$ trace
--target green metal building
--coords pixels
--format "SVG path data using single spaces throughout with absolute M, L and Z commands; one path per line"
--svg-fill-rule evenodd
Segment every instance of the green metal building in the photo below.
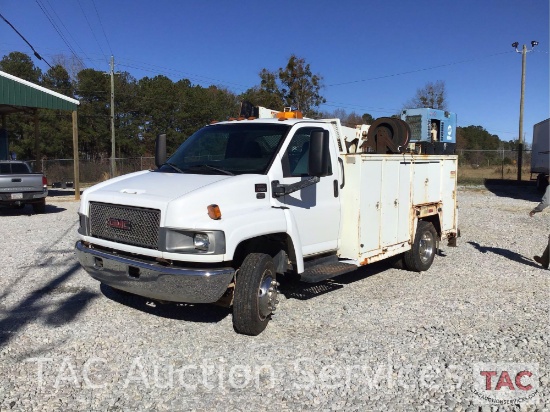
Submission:
M 72 112 L 73 130 L 74 181 L 75 195 L 76 200 L 80 198 L 78 146 L 77 108 L 80 103 L 78 100 L 68 97 L 43 87 L 1 71 L 0 72 L 0 114 L 1 118 L 0 139 L 0 159 L 4 159 L 8 158 L 8 141 L 7 124 L 6 119 L 9 114 L 19 112 L 25 112 L 34 115 L 35 135 L 35 156 L 37 160 L 40 158 L 39 147 L 39 133 L 38 110 L 43 109 L 65 110 Z

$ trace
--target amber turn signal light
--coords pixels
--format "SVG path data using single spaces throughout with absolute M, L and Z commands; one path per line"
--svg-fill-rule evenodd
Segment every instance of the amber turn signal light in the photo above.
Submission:
M 221 219 L 221 211 L 218 205 L 214 204 L 212 204 L 207 207 L 209 217 L 214 220 L 218 220 Z

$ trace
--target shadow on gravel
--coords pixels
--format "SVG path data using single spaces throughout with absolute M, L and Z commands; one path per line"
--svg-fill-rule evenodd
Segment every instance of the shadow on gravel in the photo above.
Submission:
M 2 311 L 3 318 L 0 321 L 0 347 L 8 343 L 11 339 L 15 337 L 19 330 L 23 328 L 28 324 L 38 320 L 43 319 L 46 324 L 54 327 L 71 322 L 92 300 L 98 297 L 98 295 L 80 288 L 72 288 L 61 285 L 71 277 L 80 269 L 80 265 L 76 262 L 67 269 L 44 286 L 33 291 L 17 304 L 13 308 Z M 50 302 L 40 302 L 44 297 L 51 294 L 58 295 L 68 295 L 65 299 L 52 305 Z
M 3 215 L 13 216 L 22 215 L 26 215 L 30 216 L 35 215 L 31 205 L 26 205 L 22 208 L 10 207 L 0 207 L 0 214 Z M 44 214 L 53 214 L 62 212 L 67 209 L 50 204 L 46 204 L 46 206 Z
M 313 284 L 302 282 L 296 279 L 290 279 L 281 283 L 280 292 L 288 299 L 309 300 L 333 291 L 341 289 L 345 287 L 345 285 L 368 278 L 391 268 L 390 262 L 381 262 L 376 262 L 364 267 L 359 268 L 355 271 L 347 273 L 325 281 Z
M 495 179 L 485 179 L 484 186 L 485 184 L 486 189 L 500 197 L 506 197 L 516 199 L 536 202 L 540 202 L 543 194 L 537 191 L 535 183 L 531 181 L 519 181 Z
M 114 289 L 101 283 L 100 289 L 104 296 L 111 300 L 140 311 L 146 313 L 164 318 L 178 320 L 200 323 L 216 323 L 222 320 L 229 315 L 230 310 L 227 308 L 210 304 L 195 304 L 173 303 L 161 303 L 136 295 Z
M 473 246 L 482 253 L 490 252 L 499 255 L 516 262 L 526 265 L 538 268 L 540 269 L 542 267 L 531 260 L 531 259 L 527 258 L 520 254 L 509 250 L 501 248 L 489 247 L 482 246 L 476 242 L 468 241 L 467 243 Z

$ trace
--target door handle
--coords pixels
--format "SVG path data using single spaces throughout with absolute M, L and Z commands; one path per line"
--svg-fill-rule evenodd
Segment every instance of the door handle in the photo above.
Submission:
M 338 159 L 342 172 L 342 184 L 341 182 L 340 189 L 342 189 L 345 185 L 345 178 L 344 165 L 343 161 L 339 156 Z

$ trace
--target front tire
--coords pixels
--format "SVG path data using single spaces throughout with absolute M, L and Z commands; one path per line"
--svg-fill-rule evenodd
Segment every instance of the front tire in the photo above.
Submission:
M 237 275 L 234 295 L 233 314 L 233 325 L 235 330 L 239 333 L 247 335 L 256 336 L 265 329 L 278 302 L 278 296 L 275 266 L 272 259 L 269 255 L 261 253 L 251 253 L 244 260 Z
M 417 272 L 426 271 L 431 267 L 437 250 L 437 233 L 432 223 L 420 220 L 418 222 L 414 242 L 411 249 L 404 253 L 404 261 L 408 270 Z

